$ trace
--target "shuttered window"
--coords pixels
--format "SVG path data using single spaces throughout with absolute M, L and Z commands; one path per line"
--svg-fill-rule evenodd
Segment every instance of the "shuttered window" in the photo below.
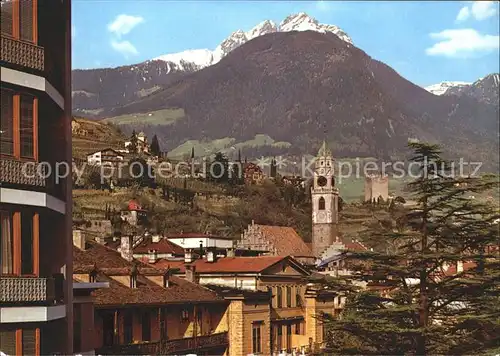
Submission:
M 33 7 L 34 5 L 32 0 L 19 0 L 19 14 L 20 22 L 19 26 L 20 34 L 20 39 L 32 42 L 34 39 L 34 30 L 33 32 L 34 26 L 34 14 Z
M 17 355 L 30 355 L 28 356 L 40 355 L 40 351 L 37 347 L 39 336 L 39 328 L 26 328 L 24 329 L 9 329 L 0 331 L 0 351 L 4 354 L 12 356 Z
M 36 330 L 34 329 L 23 329 L 22 332 L 22 355 L 35 355 L 37 354 L 36 349 Z
M 27 95 L 21 95 L 20 103 L 20 138 L 21 148 L 20 146 L 21 157 L 30 158 L 34 158 L 34 138 L 33 134 L 34 126 L 34 97 Z
M 22 94 L 6 89 L 1 89 L 1 111 L 0 142 L 1 146 L 0 154 L 14 156 L 18 158 L 37 159 L 37 111 L 36 98 L 28 94 Z
M 14 95 L 12 91 L 1 89 L 1 110 L 0 133 L 0 154 L 13 155 L 14 151 L 13 150 L 14 145 L 13 134 L 13 99 Z
M 37 14 L 36 10 L 37 4 L 37 0 L 19 0 L 15 1 L 11 0 L 1 0 L 1 32 L 8 35 L 25 41 L 36 42 L 35 35 L 36 31 L 35 27 L 37 22 L 36 18 Z
M 8 355 L 16 355 L 16 330 L 3 330 L 1 331 L 0 332 L 0 350 L 4 353 Z
M 1 26 L 1 32 L 12 36 L 13 34 L 13 1 L 11 0 L 1 0 L 0 5 L 1 3 L 1 20 L 0 18 Z

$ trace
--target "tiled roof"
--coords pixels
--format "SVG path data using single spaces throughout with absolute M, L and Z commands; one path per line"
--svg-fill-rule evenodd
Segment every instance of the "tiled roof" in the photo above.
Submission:
M 276 248 L 278 256 L 312 256 L 311 250 L 293 228 L 280 226 L 260 225 L 255 224 L 263 234 L 265 239 L 269 241 Z
M 354 241 L 350 242 L 344 243 L 346 249 L 352 251 L 366 251 L 369 249 L 361 243 L 357 241 Z
M 181 233 L 179 234 L 169 234 L 168 233 L 167 238 L 204 238 L 223 239 L 230 239 L 232 238 L 218 236 L 209 234 L 197 233 Z
M 222 299 L 209 289 L 174 276 L 170 276 L 170 285 L 166 289 L 145 277 L 149 275 L 163 276 L 164 271 L 137 260 L 129 262 L 122 258 L 119 253 L 107 247 L 92 241 L 86 243 L 85 252 L 75 247 L 73 248 L 74 268 L 74 274 L 89 272 L 89 266 L 95 266 L 98 272 L 97 277 L 97 282 L 109 282 L 109 288 L 97 290 L 92 293 L 95 298 L 95 302 L 97 306 L 132 304 L 154 304 L 200 302 L 220 302 Z M 135 263 L 138 267 L 137 288 L 131 288 L 111 278 L 110 276 L 128 275 Z
M 147 254 L 151 250 L 156 250 L 157 253 L 163 254 L 167 254 L 184 255 L 184 249 L 170 241 L 162 238 L 159 242 L 152 242 L 152 240 L 148 238 L 142 242 L 136 247 L 135 247 L 133 252 L 139 254 Z
M 204 259 L 200 259 L 196 260 L 191 264 L 195 266 L 196 273 L 258 273 L 285 259 L 285 257 L 265 256 L 259 256 L 257 257 L 225 257 L 219 258 L 214 262 L 208 262 Z M 163 268 L 179 268 L 181 273 L 185 273 L 185 266 L 184 261 L 173 261 L 161 260 L 154 265 Z

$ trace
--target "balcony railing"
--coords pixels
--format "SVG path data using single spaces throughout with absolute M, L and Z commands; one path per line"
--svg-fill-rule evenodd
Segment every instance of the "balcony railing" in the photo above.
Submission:
M 2 34 L 0 38 L 0 60 L 21 66 L 26 67 L 40 71 L 44 71 L 44 48 L 31 43 L 9 37 Z
M 96 354 L 111 355 L 124 354 L 145 355 L 169 355 L 178 353 L 182 353 L 204 349 L 208 349 L 221 347 L 227 347 L 229 342 L 227 332 L 224 332 L 210 335 L 201 336 L 194 338 L 186 338 L 163 341 L 151 342 L 145 342 L 133 344 L 109 346 L 96 350 Z
M 62 285 L 56 282 L 56 279 L 52 278 L 20 277 L 0 277 L 0 303 L 27 303 L 31 302 L 35 303 L 53 303 L 62 297 Z
M 11 184 L 25 185 L 41 187 L 46 187 L 46 180 L 44 179 L 47 168 L 46 166 L 31 162 L 24 162 L 13 159 L 1 158 L 0 161 L 0 182 Z

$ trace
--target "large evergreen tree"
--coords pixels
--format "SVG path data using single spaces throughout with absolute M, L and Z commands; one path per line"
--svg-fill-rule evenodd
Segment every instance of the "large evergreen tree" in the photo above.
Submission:
M 159 142 L 156 134 L 155 134 L 152 139 L 150 149 L 151 149 L 151 153 L 156 156 L 160 156 L 161 152 Z
M 408 211 L 393 224 L 382 224 L 370 233 L 370 238 L 384 243 L 391 248 L 363 253 L 346 253 L 344 257 L 353 271 L 353 275 L 337 281 L 331 285 L 347 296 L 347 301 L 340 318 L 325 320 L 329 336 L 327 342 L 331 353 L 348 354 L 411 354 L 416 355 L 439 354 L 473 354 L 489 352 L 500 343 L 500 265 L 498 257 L 488 247 L 492 245 L 499 246 L 498 224 L 493 221 L 498 218 L 497 211 L 491 205 L 469 197 L 493 189 L 498 189 L 498 177 L 475 177 L 469 178 L 455 177 L 450 163 L 442 161 L 439 146 L 418 143 L 409 145 L 415 153 L 411 160 L 419 165 L 419 177 L 408 186 L 417 205 Z M 362 286 L 353 291 L 353 285 Z
M 130 144 L 126 147 L 128 147 L 129 152 L 134 154 L 138 152 L 138 139 L 135 130 L 133 130 L 133 131 L 130 138 Z

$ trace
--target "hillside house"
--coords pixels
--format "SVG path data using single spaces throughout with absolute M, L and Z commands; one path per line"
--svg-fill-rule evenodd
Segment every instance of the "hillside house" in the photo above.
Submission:
M 130 200 L 128 205 L 127 210 L 121 211 L 120 215 L 122 220 L 127 221 L 130 225 L 135 226 L 143 225 L 147 222 L 147 218 L 148 214 L 147 210 L 142 208 L 140 204 L 135 200 Z
M 141 132 L 136 135 L 137 139 L 137 153 L 149 153 L 150 149 L 150 146 L 148 142 L 147 137 L 145 133 L 141 131 Z M 126 141 L 125 140 L 124 146 L 126 150 L 127 148 L 127 152 L 129 152 L 128 149 L 131 144 L 132 143 L 130 139 Z
M 249 185 L 258 184 L 262 184 L 263 180 L 265 179 L 265 175 L 262 169 L 257 165 L 254 163 L 250 162 L 248 163 L 244 163 L 243 166 L 243 176 L 245 184 Z
M 124 162 L 124 157 L 122 154 L 111 148 L 108 148 L 91 153 L 87 155 L 87 164 L 99 166 L 106 164 L 116 165 L 120 162 Z

